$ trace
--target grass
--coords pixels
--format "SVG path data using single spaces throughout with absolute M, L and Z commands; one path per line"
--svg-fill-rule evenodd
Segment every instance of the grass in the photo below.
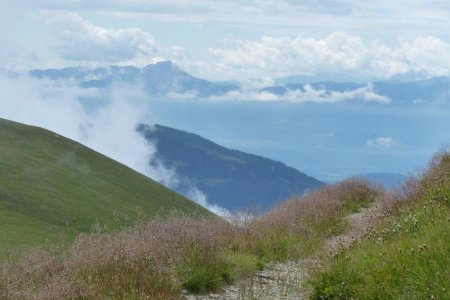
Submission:
M 360 242 L 326 262 L 327 267 L 318 271 L 312 278 L 311 283 L 313 290 L 312 299 L 450 299 L 450 155 L 447 151 L 434 158 L 428 171 L 419 179 L 411 180 L 395 195 L 396 203 L 387 209 L 385 215 L 374 229 Z
M 101 224 L 109 229 L 122 228 L 133 224 L 141 213 L 146 219 L 163 212 L 167 213 L 173 209 L 205 216 L 210 215 L 204 208 L 123 165 L 73 141 L 43 129 L 0 119 L 0 253 L 10 249 L 27 248 L 31 246 L 49 244 L 66 237 L 71 241 L 81 232 L 89 232 L 96 223 Z
M 179 299 L 182 290 L 200 294 L 218 290 L 222 286 L 252 275 L 269 263 L 293 261 L 311 256 L 323 248 L 327 239 L 342 233 L 349 227 L 344 217 L 370 205 L 376 198 L 385 200 L 384 215 L 360 242 L 321 263 L 310 279 L 313 299 L 450 299 L 450 155 L 447 151 L 437 155 L 421 178 L 409 180 L 402 189 L 394 193 L 387 193 L 363 180 L 349 180 L 314 191 L 305 196 L 282 203 L 266 214 L 244 222 L 228 222 L 213 216 L 189 201 L 122 165 L 76 143 L 41 129 L 0 120 L 0 238 L 0 245 L 4 248 L 7 240 L 13 246 L 39 244 L 48 239 L 47 247 L 35 248 L 0 261 L 0 299 Z M 179 211 L 155 216 L 161 206 L 167 212 L 173 209 Z M 99 226 L 92 232 L 93 223 L 108 225 L 109 230 Z M 241 290 L 250 298 L 253 294 L 251 288 Z M 194 211 L 211 218 L 198 218 L 193 215 Z M 75 241 L 67 245 L 66 236 L 73 236 Z M 153 219 L 138 218 L 142 214 Z
M 25 257 L 6 262 L 0 270 L 0 298 L 13 299 L 45 298 L 68 299 L 179 299 L 182 289 L 197 293 L 215 291 L 220 287 L 252 274 L 269 262 L 293 260 L 307 256 L 321 248 L 326 238 L 345 229 L 347 224 L 341 220 L 348 212 L 348 201 L 361 202 L 361 208 L 378 195 L 379 191 L 364 181 L 352 180 L 324 188 L 280 205 L 267 214 L 245 223 L 232 223 L 216 218 L 197 219 L 182 213 L 173 214 L 167 217 L 158 217 L 149 221 L 143 221 L 121 231 L 107 233 L 97 232 L 79 235 L 74 244 L 67 250 L 33 250 Z

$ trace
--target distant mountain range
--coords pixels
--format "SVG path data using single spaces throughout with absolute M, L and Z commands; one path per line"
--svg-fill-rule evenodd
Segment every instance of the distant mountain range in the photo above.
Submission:
M 207 195 L 208 201 L 230 210 L 239 210 L 251 208 L 258 208 L 264 211 L 274 206 L 278 201 L 282 201 L 291 196 L 300 195 L 324 185 L 324 183 L 318 180 L 282 163 L 258 156 L 226 148 L 195 134 L 159 125 L 150 126 L 141 125 L 139 129 L 146 138 L 157 143 L 158 157 L 167 167 L 176 169 L 181 184 L 175 189 L 181 193 L 185 193 L 193 185 Z
M 34 70 L 30 71 L 29 75 L 40 79 L 47 78 L 55 80 L 66 79 L 72 79 L 78 81 L 82 87 L 87 87 L 105 88 L 115 82 L 134 84 L 143 84 L 150 95 L 163 96 L 173 93 L 178 93 L 183 94 L 188 93 L 192 93 L 201 98 L 213 95 L 221 95 L 233 90 L 238 90 L 238 86 L 226 83 L 213 82 L 197 78 L 181 70 L 169 61 L 163 61 L 155 64 L 151 64 L 143 68 L 138 68 L 130 66 L 113 66 L 91 69 L 79 67 L 75 67 L 60 69 Z
M 195 77 L 182 70 L 169 61 L 163 61 L 155 64 L 150 64 L 142 68 L 127 66 L 110 66 L 91 69 L 80 67 L 74 67 L 59 69 L 35 70 L 30 71 L 29 75 L 36 78 L 47 78 L 55 80 L 68 79 L 77 80 L 82 87 L 106 88 L 115 82 L 134 84 L 143 84 L 150 96 L 169 96 L 175 94 L 189 94 L 194 97 L 201 98 L 206 98 L 210 96 L 220 96 L 232 91 L 240 91 L 240 85 L 223 82 L 214 82 Z M 377 94 L 388 97 L 395 103 L 418 103 L 422 101 L 439 101 L 448 103 L 450 99 L 450 77 L 435 77 L 429 79 L 406 81 L 395 80 L 377 81 L 371 83 L 372 90 Z M 341 82 L 333 81 L 293 83 L 287 82 L 289 78 L 279 81 L 279 85 L 261 88 L 259 92 L 269 92 L 280 97 L 291 91 L 304 91 L 306 83 L 317 90 L 325 90 L 329 93 L 334 92 L 349 92 L 367 86 L 367 83 L 355 82 Z M 292 80 L 296 81 L 299 79 L 294 76 Z

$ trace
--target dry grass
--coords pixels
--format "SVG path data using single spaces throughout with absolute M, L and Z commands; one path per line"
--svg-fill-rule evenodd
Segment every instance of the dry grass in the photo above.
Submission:
M 433 158 L 427 170 L 418 178 L 410 178 L 402 188 L 386 195 L 384 199 L 385 208 L 383 216 L 375 227 L 357 244 L 341 252 L 338 256 L 329 259 L 324 268 L 317 271 L 312 278 L 311 283 L 313 290 L 312 299 L 450 299 L 450 151 L 442 151 Z
M 241 241 L 240 245 L 248 246 L 250 252 L 255 253 L 269 261 L 276 260 L 298 259 L 310 255 L 322 246 L 326 238 L 343 232 L 347 224 L 343 222 L 342 217 L 370 204 L 381 191 L 380 187 L 376 187 L 364 180 L 348 180 L 335 185 L 325 187 L 300 198 L 296 198 L 279 205 L 267 214 L 257 219 L 246 227 L 249 236 L 244 236 L 245 241 Z M 269 244 L 272 248 L 266 247 L 265 243 Z
M 346 224 L 342 221 L 342 217 L 370 204 L 381 191 L 363 180 L 350 180 L 313 192 L 304 197 L 293 199 L 278 206 L 267 214 L 244 224 L 235 225 L 218 218 L 198 220 L 177 212 L 167 217 L 139 223 L 123 231 L 110 233 L 96 232 L 79 236 L 69 250 L 64 251 L 57 248 L 50 251 L 36 249 L 31 251 L 24 257 L 0 264 L 0 299 L 113 299 L 117 298 L 138 299 L 177 299 L 184 288 L 197 293 L 210 291 L 254 272 L 267 262 L 294 259 L 307 256 L 321 247 L 327 237 L 340 233 L 345 229 Z

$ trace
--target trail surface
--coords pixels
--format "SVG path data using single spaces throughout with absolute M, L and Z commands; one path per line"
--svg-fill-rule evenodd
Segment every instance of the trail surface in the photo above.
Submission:
M 346 218 L 350 224 L 349 229 L 342 234 L 328 239 L 322 251 L 309 258 L 283 263 L 277 263 L 267 266 L 265 270 L 256 273 L 250 278 L 244 279 L 236 284 L 224 288 L 217 293 L 205 295 L 195 295 L 184 293 L 181 298 L 184 300 L 247 300 L 251 299 L 266 300 L 296 300 L 307 299 L 309 292 L 304 286 L 304 282 L 311 270 L 320 264 L 322 255 L 336 255 L 340 250 L 349 246 L 363 237 L 373 225 L 376 218 L 380 216 L 382 209 L 378 201 L 375 201 L 370 207 L 361 209 L 359 212 L 349 215 Z

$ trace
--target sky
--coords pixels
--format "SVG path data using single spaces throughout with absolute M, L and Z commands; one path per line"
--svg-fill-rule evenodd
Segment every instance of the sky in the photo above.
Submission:
M 0 67 L 16 70 L 21 70 L 79 65 L 110 65 L 114 64 L 142 66 L 159 60 L 170 60 L 194 75 L 211 80 L 232 80 L 251 85 L 268 85 L 278 78 L 301 75 L 312 76 L 331 74 L 368 80 L 389 78 L 410 73 L 431 76 L 450 75 L 450 2 L 433 0 L 362 1 L 350 0 L 298 0 L 232 0 L 226 1 L 202 0 L 18 0 L 0 2 L 0 37 L 3 42 L 0 51 Z

